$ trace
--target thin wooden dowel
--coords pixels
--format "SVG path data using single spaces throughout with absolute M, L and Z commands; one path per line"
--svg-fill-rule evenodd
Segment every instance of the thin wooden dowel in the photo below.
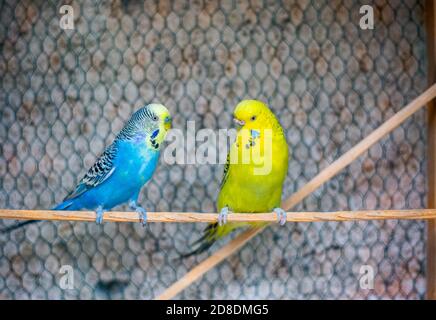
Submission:
M 314 222 L 337 221 L 374 220 L 399 219 L 411 219 L 416 220 L 436 218 L 436 209 L 411 209 L 407 210 L 370 210 L 348 211 L 322 212 L 287 212 L 287 222 Z M 95 221 L 95 213 L 91 211 L 62 211 L 40 210 L 18 210 L 0 209 L 0 219 L 29 220 L 73 221 Z M 194 223 L 199 222 L 208 223 L 217 222 L 218 217 L 217 213 L 158 212 L 149 212 L 147 221 L 151 223 Z M 262 222 L 273 223 L 277 222 L 277 217 L 275 213 L 268 213 L 242 214 L 232 213 L 228 215 L 228 222 Z M 139 222 L 139 215 L 135 212 L 121 212 L 111 211 L 104 214 L 104 221 L 111 222 Z
M 300 202 L 310 194 L 350 164 L 385 136 L 400 125 L 412 115 L 423 107 L 436 96 L 436 84 L 435 84 L 394 115 L 356 145 L 327 167 L 295 193 L 285 200 L 282 205 L 286 210 L 290 209 Z
M 327 167 L 295 193 L 282 203 L 282 208 L 286 210 L 290 210 L 319 187 L 328 181 L 343 169 L 349 165 L 372 146 L 403 123 L 407 119 L 436 97 L 436 84 L 434 84 L 402 109 L 385 122 L 355 146 Z M 156 299 L 171 299 L 207 272 L 229 256 L 233 254 L 247 242 L 261 232 L 264 228 L 255 228 L 242 233 L 216 252 L 201 262 L 157 297 Z
M 234 238 L 229 244 L 224 246 L 192 269 L 181 278 L 168 288 L 161 294 L 154 299 L 157 300 L 167 300 L 171 299 L 183 290 L 201 277 L 204 273 L 213 268 L 225 259 L 230 256 L 262 230 L 264 228 L 251 228 Z

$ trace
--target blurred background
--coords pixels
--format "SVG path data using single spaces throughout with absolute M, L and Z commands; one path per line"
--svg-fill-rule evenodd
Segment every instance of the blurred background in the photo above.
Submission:
M 196 128 L 231 128 L 231 111 L 241 99 L 254 98 L 267 102 L 284 126 L 292 155 L 283 196 L 288 196 L 425 89 L 427 71 L 423 0 L 373 1 L 375 24 L 373 30 L 361 30 L 359 8 L 368 1 L 276 1 L 271 0 L 231 1 L 27 1 L 1 0 L 0 6 L 0 208 L 23 209 L 47 209 L 63 199 L 112 140 L 135 109 L 151 102 L 161 102 L 171 110 L 175 127 L 185 130 L 187 120 L 196 120 Z M 421 221 L 377 221 L 334 223 L 287 223 L 285 227 L 272 226 L 234 255 L 176 297 L 180 299 L 322 299 L 420 299 L 425 297 L 425 223 Z M 189 250 L 189 244 L 199 237 L 205 224 L 151 223 L 144 229 L 137 223 L 91 223 L 41 222 L 8 234 L 0 234 L 0 299 L 152 299 L 228 240 L 224 239 L 201 256 L 180 260 L 179 255 Z M 340 174 L 300 204 L 296 210 L 335 210 L 424 208 L 426 199 L 426 123 L 424 110 L 419 112 Z M 167 165 L 161 160 L 158 170 L 140 196 L 140 202 L 149 211 L 191 211 L 214 212 L 223 165 Z M 74 30 L 61 30 L 59 8 L 64 4 L 73 5 L 75 18 Z M 364 290 L 359 287 L 360 267 L 370 265 L 375 271 L 374 290 Z M 73 290 L 61 290 L 59 271 L 62 265 L 72 265 L 75 277 Z M 11 225 L 15 221 L 0 221 L 0 228 Z

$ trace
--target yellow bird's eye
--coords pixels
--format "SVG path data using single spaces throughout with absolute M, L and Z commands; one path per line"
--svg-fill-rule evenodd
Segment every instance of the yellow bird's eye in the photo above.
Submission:
M 255 121 L 256 120 L 256 116 L 252 116 L 251 119 L 251 121 Z

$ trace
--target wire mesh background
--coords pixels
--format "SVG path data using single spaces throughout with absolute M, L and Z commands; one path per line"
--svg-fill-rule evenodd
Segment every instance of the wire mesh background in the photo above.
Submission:
M 47 209 L 63 199 L 114 137 L 135 109 L 153 101 L 165 104 L 172 113 L 175 127 L 185 130 L 187 120 L 196 120 L 196 128 L 231 128 L 231 111 L 242 98 L 254 98 L 266 101 L 283 124 L 292 156 L 283 196 L 288 196 L 426 88 L 426 56 L 423 1 L 374 1 L 375 30 L 360 30 L 358 1 L 123 1 L 12 1 L 0 1 L 0 208 Z M 285 227 L 271 226 L 236 254 L 180 294 L 176 298 L 280 298 L 423 298 L 425 294 L 425 223 L 418 220 L 350 223 L 288 223 Z M 205 254 L 183 260 L 177 259 L 201 233 L 204 224 L 152 224 L 144 230 L 139 224 L 43 222 L 0 236 L 0 298 L 41 299 L 102 298 L 153 298 L 229 239 L 222 240 Z M 298 206 L 298 210 L 327 210 L 410 208 L 426 207 L 426 117 L 423 110 Z M 148 211 L 194 211 L 215 212 L 215 202 L 223 169 L 221 165 L 167 165 L 161 160 L 157 171 L 139 199 Z M 75 10 L 75 30 L 62 30 L 59 26 L 61 4 L 72 4 Z M 375 271 L 374 290 L 366 290 L 359 287 L 361 265 L 371 265 Z M 74 290 L 62 290 L 59 286 L 61 265 L 71 265 L 74 269 Z M 0 226 L 12 225 L 13 221 L 1 221 Z

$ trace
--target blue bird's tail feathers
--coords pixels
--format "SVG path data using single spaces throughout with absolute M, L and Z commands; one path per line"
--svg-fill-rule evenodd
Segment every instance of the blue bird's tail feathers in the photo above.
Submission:
M 70 209 L 70 208 L 73 204 L 73 199 L 69 199 L 64 201 L 52 208 L 52 210 L 65 210 Z
M 41 221 L 39 220 L 25 220 L 27 221 L 20 222 L 13 225 L 0 230 L 0 233 L 9 233 L 15 230 L 25 226 L 29 224 L 31 224 Z M 66 210 L 74 203 L 70 200 L 66 200 L 52 208 L 52 210 Z
M 20 222 L 8 227 L 4 228 L 0 231 L 0 233 L 9 233 L 15 230 L 25 226 L 25 225 L 32 224 L 40 221 L 38 220 L 25 220 L 27 221 Z

